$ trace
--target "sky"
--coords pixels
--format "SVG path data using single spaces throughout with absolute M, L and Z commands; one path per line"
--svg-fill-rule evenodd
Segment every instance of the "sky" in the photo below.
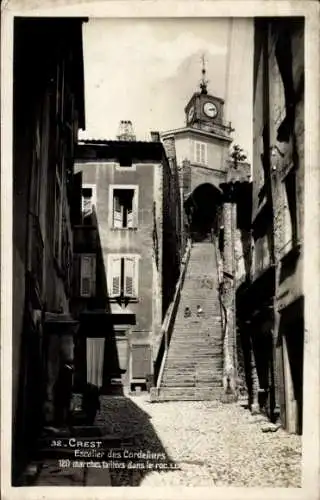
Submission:
M 209 93 L 225 99 L 225 121 L 230 121 L 235 129 L 234 138 L 247 153 L 249 161 L 251 160 L 252 138 L 252 70 L 253 36 L 252 20 L 247 19 L 217 18 L 159 18 L 145 19 L 133 18 L 129 19 L 95 18 L 85 23 L 83 28 L 85 85 L 86 131 L 80 134 L 78 138 L 115 139 L 118 132 L 120 120 L 131 120 L 138 140 L 149 140 L 151 130 L 161 132 L 185 126 L 184 108 L 194 92 L 199 89 L 202 65 L 201 56 L 205 57 Z

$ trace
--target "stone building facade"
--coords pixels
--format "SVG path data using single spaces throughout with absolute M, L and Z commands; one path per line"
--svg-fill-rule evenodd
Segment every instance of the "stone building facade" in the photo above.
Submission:
M 145 386 L 149 376 L 153 374 L 153 346 L 158 338 L 166 310 L 172 299 L 179 274 L 182 249 L 180 226 L 181 222 L 178 175 L 174 151 L 166 153 L 157 135 L 153 133 L 151 142 L 141 142 L 122 136 L 118 141 L 97 141 L 91 140 L 80 142 L 77 149 L 76 171 L 82 178 L 82 220 L 76 231 L 75 252 L 80 260 L 78 267 L 78 283 L 73 302 L 73 311 L 80 321 L 77 376 L 79 381 L 90 381 L 99 387 L 102 392 L 111 393 Z M 86 276 L 83 261 L 91 258 L 91 267 Z M 88 277 L 91 282 L 88 289 L 83 289 Z
M 237 289 L 237 303 L 238 325 L 242 333 L 247 370 L 247 378 L 250 391 L 250 404 L 256 404 L 274 420 L 280 417 L 282 423 L 289 432 L 302 433 L 302 405 L 304 326 L 302 277 L 303 241 L 304 137 L 304 27 L 302 19 L 282 19 L 276 20 L 260 19 L 255 22 L 254 77 L 254 129 L 252 183 L 251 225 L 239 233 L 242 243 L 242 256 L 238 259 L 242 269 L 243 278 Z M 244 218 L 251 207 L 239 206 L 240 213 Z
M 74 213 L 72 203 L 73 179 L 73 152 L 79 128 L 85 127 L 84 106 L 84 86 L 82 40 L 82 19 L 35 19 L 21 18 L 14 21 L 13 145 L 13 322 L 12 329 L 13 403 L 12 412 L 13 434 L 13 481 L 18 476 L 21 465 L 32 447 L 43 423 L 53 418 L 53 387 L 61 364 L 73 356 L 73 336 L 75 323 L 70 315 L 70 308 L 73 239 L 72 228 Z

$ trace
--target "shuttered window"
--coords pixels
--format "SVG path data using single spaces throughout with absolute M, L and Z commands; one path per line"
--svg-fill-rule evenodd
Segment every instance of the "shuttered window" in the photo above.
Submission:
M 135 295 L 135 273 L 136 259 L 134 258 L 125 258 L 124 261 L 124 295 L 127 297 L 134 297 Z
M 207 164 L 207 144 L 202 142 L 195 142 L 195 162 L 198 163 L 203 164 Z
M 109 255 L 108 262 L 108 286 L 109 296 L 114 298 L 117 297 L 136 298 L 138 294 L 138 256 L 114 255 Z
M 95 295 L 96 279 L 96 255 L 84 254 L 81 257 L 81 265 L 80 274 L 81 278 L 80 283 L 80 293 L 81 297 L 91 297 Z
M 133 228 L 137 226 L 138 216 L 138 188 L 136 187 L 131 188 L 125 187 L 121 187 L 112 186 L 110 195 L 111 199 L 111 203 L 110 208 L 112 210 L 112 214 L 111 227 L 119 229 L 128 229 Z

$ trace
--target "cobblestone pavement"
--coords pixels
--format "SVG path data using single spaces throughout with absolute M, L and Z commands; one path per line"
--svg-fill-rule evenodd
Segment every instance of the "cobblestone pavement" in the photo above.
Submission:
M 219 402 L 178 402 L 150 403 L 146 394 L 135 397 L 119 398 L 102 398 L 101 411 L 97 418 L 97 423 L 105 428 L 105 432 L 111 432 L 123 439 L 122 450 L 127 449 L 131 453 L 158 453 L 163 455 L 160 461 L 167 469 L 155 470 L 157 459 L 150 470 L 121 469 L 113 468 L 110 471 L 112 486 L 237 486 L 266 487 L 300 487 L 301 463 L 301 436 L 291 435 L 280 429 L 275 432 L 262 432 L 261 428 L 265 422 L 260 416 L 253 416 L 237 403 L 223 405 Z

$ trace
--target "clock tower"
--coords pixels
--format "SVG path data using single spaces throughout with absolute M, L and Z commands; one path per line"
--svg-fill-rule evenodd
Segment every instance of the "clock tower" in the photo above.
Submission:
M 226 182 L 228 166 L 228 160 L 229 148 L 232 141 L 231 133 L 233 130 L 230 122 L 226 123 L 224 115 L 224 100 L 208 92 L 205 65 L 202 57 L 202 76 L 199 90 L 193 93 L 184 109 L 186 122 L 182 128 L 166 131 L 161 134 L 161 139 L 166 143 L 173 142 L 175 146 L 177 164 L 180 171 L 183 186 L 185 191 L 184 195 L 194 192 L 198 186 L 209 184 L 219 188 L 220 183 Z
M 203 64 L 202 71 L 202 78 L 200 84 L 200 91 L 194 93 L 185 108 L 186 120 L 186 126 L 198 128 L 209 131 L 213 131 L 216 125 L 221 125 L 223 122 L 223 110 L 224 100 L 209 94 L 207 88 L 206 71 L 203 57 L 202 59 Z

